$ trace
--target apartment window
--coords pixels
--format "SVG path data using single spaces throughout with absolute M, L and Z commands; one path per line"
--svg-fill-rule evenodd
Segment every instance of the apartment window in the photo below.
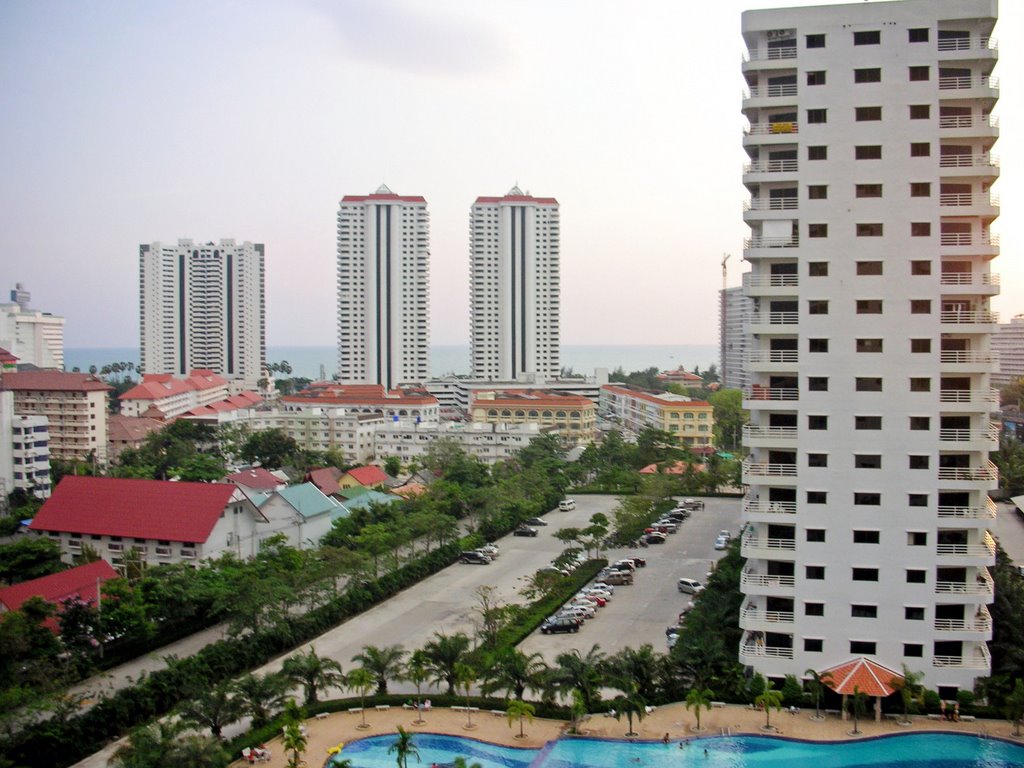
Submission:
M 854 417 L 855 421 L 855 430 L 882 430 L 882 416 L 863 416 L 859 415 Z
M 805 652 L 823 652 L 823 640 L 819 638 L 804 638 L 803 643 Z
M 860 338 L 856 340 L 856 353 L 881 353 L 883 350 L 883 340 L 878 338 Z
M 806 500 L 808 504 L 827 504 L 827 491 L 806 491 Z
M 811 565 L 807 565 L 805 568 L 805 578 L 811 580 L 823 580 L 825 577 L 825 566 Z
M 881 68 L 859 68 L 854 70 L 854 83 L 875 83 L 881 81 Z
M 808 391 L 828 391 L 828 377 L 808 377 Z
M 857 223 L 855 233 L 857 237 L 879 237 L 883 236 L 883 223 Z
M 929 42 L 929 28 L 912 28 L 908 30 L 908 42 L 914 43 Z
M 808 340 L 808 351 L 812 353 L 827 353 L 829 340 L 827 339 L 812 338 Z
M 931 275 L 932 271 L 931 266 L 931 261 L 927 260 L 912 260 L 910 263 L 912 276 L 926 276 Z
M 925 616 L 925 611 L 924 607 L 905 606 L 905 620 L 923 621 Z
M 828 415 L 808 415 L 808 430 L 828 430 Z
M 851 617 L 856 618 L 877 618 L 877 606 L 871 605 L 859 605 L 855 604 L 851 606 Z
M 906 569 L 906 583 L 926 583 L 926 571 L 922 569 Z
M 909 469 L 914 470 L 929 469 L 929 461 L 930 457 L 927 455 L 910 455 L 908 465 Z
M 825 529 L 806 529 L 806 540 L 809 542 L 824 543 L 826 540 L 826 533 Z
M 880 541 L 880 535 L 878 530 L 853 530 L 853 543 L 858 544 L 878 544 Z
M 860 160 L 877 160 L 882 158 L 882 149 L 881 145 L 859 145 L 855 147 L 855 159 Z
M 909 80 L 913 82 L 916 81 L 928 81 L 930 78 L 930 66 L 911 66 L 908 68 L 909 72 Z
M 913 507 L 928 507 L 928 494 L 913 493 L 908 495 L 908 506 Z
M 863 506 L 880 506 L 881 494 L 876 492 L 854 492 L 854 505 Z
M 856 314 L 882 314 L 883 308 L 882 300 L 878 299 L 868 299 L 864 300 L 856 300 Z
M 911 237 L 926 237 L 931 235 L 931 222 L 911 222 Z
M 878 582 L 878 568 L 854 567 L 852 570 L 852 581 L 861 581 Z
M 829 275 L 829 266 L 828 262 L 808 262 L 808 274 L 812 277 L 824 277 Z
M 829 304 L 828 300 L 808 300 L 808 314 L 813 315 L 827 315 L 829 312 Z
M 808 188 L 808 199 L 827 199 L 827 185 L 810 185 Z
M 913 142 L 910 146 L 910 153 L 911 157 L 930 157 L 930 142 Z
M 931 392 L 931 378 L 910 378 L 910 392 Z
M 855 380 L 855 391 L 862 392 L 882 392 L 882 378 L 878 377 L 857 377 Z
M 862 655 L 876 655 L 876 643 L 871 641 L 851 640 L 849 645 L 851 654 Z
M 856 274 L 859 276 L 879 276 L 883 274 L 883 261 L 858 261 L 856 264 Z
M 854 46 L 866 45 L 876 45 L 880 44 L 880 31 L 876 30 L 871 31 L 855 31 L 853 34 Z
M 806 75 L 807 86 L 820 86 L 826 84 L 826 71 L 808 71 Z
M 909 105 L 909 116 L 911 120 L 930 119 L 930 104 L 924 104 L 922 105 Z
M 882 118 L 882 108 L 879 106 L 871 106 L 867 107 L 855 107 L 855 121 L 880 121 Z
M 855 184 L 855 196 L 858 198 L 882 198 L 882 184 Z
M 806 121 L 809 124 L 822 124 L 827 122 L 827 109 L 821 108 L 809 109 L 806 112 L 807 116 Z
M 914 643 L 905 643 L 903 646 L 903 655 L 906 657 L 923 657 L 923 645 Z
M 930 417 L 926 416 L 909 416 L 909 429 L 912 431 L 930 431 Z
M 912 299 L 910 302 L 910 306 L 911 314 L 931 314 L 931 301 L 926 299 Z
M 807 49 L 818 48 L 825 48 L 825 34 L 808 34 L 805 38 L 805 44 Z
M 827 160 L 827 146 L 823 145 L 817 145 L 813 146 L 808 146 L 808 160 L 814 161 L 815 160 Z
M 907 546 L 927 546 L 927 533 L 922 531 L 907 531 Z
M 828 455 L 821 453 L 808 453 L 808 467 L 821 468 L 827 467 L 828 463 Z
M 827 223 L 813 223 L 808 225 L 808 238 L 824 238 L 828 236 L 828 227 Z
M 824 616 L 825 612 L 825 604 L 816 602 L 807 602 L 803 605 L 805 606 L 805 615 L 810 616 Z
M 868 469 L 881 469 L 882 461 L 880 454 L 854 454 L 854 468 L 859 469 L 865 468 Z

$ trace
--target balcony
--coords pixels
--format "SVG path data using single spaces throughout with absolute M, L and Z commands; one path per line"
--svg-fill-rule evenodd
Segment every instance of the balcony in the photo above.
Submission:
M 770 404 L 778 405 L 784 403 L 795 406 L 799 400 L 799 390 L 795 388 L 788 388 L 770 387 L 756 384 L 743 388 L 743 394 L 744 400 L 764 406 Z M 743 404 L 744 409 L 759 406 Z
M 970 644 L 973 646 L 968 654 L 961 656 L 933 656 L 933 667 L 940 668 L 948 668 L 952 667 L 964 669 L 987 670 L 991 669 L 991 658 L 986 644 L 982 643 Z
M 795 234 L 782 237 L 771 237 L 755 236 L 744 239 L 743 244 L 745 254 L 751 250 L 758 249 L 776 249 L 795 248 L 799 246 L 799 236 Z
M 749 365 L 754 366 L 771 366 L 780 367 L 781 370 L 792 370 L 799 360 L 799 354 L 797 350 L 757 350 L 748 353 L 746 360 Z M 757 367 L 752 370 L 766 370 L 766 368 Z
M 796 464 L 790 464 L 755 462 L 748 458 L 742 465 L 742 482 L 746 484 L 763 483 L 769 481 L 776 485 L 784 485 L 791 486 L 797 484 L 798 468 Z
M 952 482 L 985 483 L 997 483 L 999 478 L 998 468 L 991 461 L 987 461 L 982 467 L 950 467 L 938 469 L 938 479 L 946 483 Z
M 985 98 L 998 99 L 999 84 L 998 78 L 987 75 L 964 75 L 966 76 L 942 77 L 938 78 L 938 85 L 940 97 L 964 99 Z
M 939 158 L 940 178 L 960 177 L 979 177 L 984 179 L 993 180 L 999 175 L 999 158 L 986 152 L 977 154 L 965 154 L 943 155 Z
M 795 558 L 795 551 L 796 547 L 794 539 L 781 539 L 762 537 L 748 533 L 743 536 L 741 544 L 741 556 L 750 559 L 766 559 L 787 561 Z
M 744 500 L 743 507 L 744 516 L 751 518 L 755 516 L 766 515 L 775 520 L 782 515 L 792 515 L 796 513 L 796 502 L 782 502 L 764 501 L 756 498 Z
M 750 327 L 750 333 L 757 334 L 788 333 L 793 334 L 798 332 L 799 312 L 752 312 L 749 317 Z
M 992 620 L 991 615 L 986 607 L 982 605 L 975 616 L 967 619 L 943 619 L 935 618 L 933 624 L 934 629 L 939 632 L 973 632 L 988 633 L 992 631 Z
M 994 594 L 994 583 L 987 569 L 980 569 L 975 581 L 955 582 L 938 581 L 935 585 L 935 594 L 945 596 L 981 596 L 990 600 Z
M 983 390 L 942 389 L 939 393 L 939 397 L 943 412 L 962 412 L 979 410 L 985 412 L 989 412 L 998 408 L 999 402 L 999 391 L 991 388 Z M 958 408 L 954 405 L 961 405 L 966 407 Z
M 743 208 L 744 212 L 753 211 L 790 211 L 798 209 L 799 200 L 795 197 L 789 197 L 785 198 L 754 198 L 743 203 Z M 796 161 L 772 161 L 767 165 L 772 165 L 776 163 L 781 163 L 798 162 Z M 744 166 L 746 170 L 756 165 L 766 165 L 761 163 Z M 755 171 L 745 171 L 748 172 L 757 172 Z
M 750 124 L 749 128 L 744 129 L 743 145 L 752 145 L 792 143 L 794 135 L 799 133 L 799 125 L 796 121 L 786 122 L 759 122 Z
M 939 195 L 940 207 L 956 210 L 941 211 L 942 214 L 961 216 L 977 216 L 987 219 L 993 219 L 999 216 L 1000 200 L 999 196 L 991 193 L 943 193 Z
M 1000 275 L 992 273 L 975 274 L 971 273 L 943 273 L 940 278 L 940 283 L 943 295 L 979 295 L 990 296 L 997 295 L 1000 291 Z
M 743 282 L 744 292 L 752 296 L 789 296 L 794 294 L 799 286 L 799 276 L 795 274 L 755 274 L 748 272 L 743 275 Z
M 965 560 L 984 560 L 977 565 L 993 565 L 996 551 L 994 539 L 986 531 L 982 543 L 972 544 L 936 544 L 936 554 L 942 565 L 963 565 Z
M 740 663 L 752 663 L 751 660 L 765 658 L 792 659 L 795 651 L 791 648 L 767 646 L 756 643 L 746 643 L 741 646 L 740 653 Z
M 786 83 L 784 84 L 770 84 L 762 86 L 749 86 L 745 99 L 755 99 L 785 97 L 794 97 L 798 95 L 798 85 L 795 83 Z
M 999 324 L 999 313 L 986 310 L 954 310 L 940 312 L 940 324 L 945 325 L 952 325 L 964 327 L 962 332 L 974 332 L 978 333 L 995 332 L 994 328 L 988 327 Z M 985 326 L 981 328 L 973 328 L 973 326 Z
M 799 170 L 799 161 L 795 159 L 784 159 L 752 162 L 744 165 L 743 170 L 744 175 L 763 174 L 797 174 Z M 788 198 L 764 198 L 753 201 L 757 203 L 768 204 L 763 208 L 756 208 L 752 206 L 747 210 L 796 210 L 798 198 L 794 197 Z
M 996 518 L 997 510 L 995 503 L 986 497 L 986 504 L 979 506 L 969 506 L 965 507 L 953 506 L 939 506 L 937 509 L 937 514 L 940 519 L 973 520 L 993 520 Z
M 959 53 L 982 54 L 996 58 L 998 51 L 998 41 L 988 36 L 971 37 L 937 40 L 937 51 L 944 53 Z M 947 57 L 939 57 L 944 59 Z
M 939 450 L 998 450 L 999 426 L 995 424 L 990 424 L 982 429 L 939 429 Z
M 995 352 L 972 351 L 968 350 L 958 351 L 947 350 L 940 352 L 940 361 L 942 373 L 961 372 L 977 372 L 982 373 L 991 371 L 992 367 L 999 362 L 999 354 Z
M 775 631 L 784 633 L 791 632 L 796 619 L 793 612 L 767 611 L 751 606 L 742 610 L 740 616 L 740 627 L 747 630 Z
M 786 67 L 793 67 L 792 61 L 797 58 L 797 49 L 794 43 L 793 46 L 770 48 L 762 50 L 754 49 L 742 58 L 742 67 L 743 71 L 765 68 L 765 65 L 777 64 Z
M 782 445 L 796 444 L 799 430 L 795 427 L 774 427 L 745 424 L 742 432 L 744 445 L 748 447 L 772 447 Z
M 791 595 L 795 587 L 795 576 L 770 575 L 744 571 L 741 574 L 741 591 L 748 595 L 756 594 L 775 595 Z
M 167 546 L 155 546 L 155 553 L 157 557 L 166 558 L 170 558 L 172 555 L 172 551 L 171 547 Z

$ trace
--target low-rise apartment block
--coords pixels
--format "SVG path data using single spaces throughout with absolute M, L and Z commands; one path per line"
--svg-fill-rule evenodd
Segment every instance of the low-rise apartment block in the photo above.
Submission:
M 471 408 L 471 420 L 475 423 L 514 425 L 537 424 L 543 429 L 556 433 L 566 441 L 584 443 L 593 439 L 596 423 L 597 408 L 591 400 L 583 396 L 528 389 L 507 389 L 496 391 L 480 391 L 474 393 Z
M 452 441 L 466 453 L 477 458 L 486 465 L 508 459 L 538 436 L 544 433 L 537 423 L 515 424 L 496 424 L 477 422 L 468 424 L 451 422 L 420 424 L 405 422 L 387 422 L 379 425 L 374 432 L 374 443 L 377 457 L 381 459 L 390 456 L 400 457 L 404 463 L 422 459 L 433 444 L 441 440 Z
M 622 385 L 609 384 L 602 387 L 600 408 L 603 415 L 611 417 L 625 428 L 633 432 L 639 432 L 646 428 L 653 428 L 673 434 L 682 445 L 693 448 L 707 448 L 713 445 L 714 425 L 713 406 L 705 401 L 697 401 L 677 394 L 662 392 L 652 392 Z

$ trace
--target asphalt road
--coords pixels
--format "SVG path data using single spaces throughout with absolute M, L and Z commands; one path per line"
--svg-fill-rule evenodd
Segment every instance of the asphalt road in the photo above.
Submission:
M 1024 566 L 1024 522 L 1017 515 L 1015 506 L 1008 502 L 999 502 L 997 506 L 997 515 L 995 523 L 991 529 L 994 536 L 998 539 L 999 543 L 1016 564 Z

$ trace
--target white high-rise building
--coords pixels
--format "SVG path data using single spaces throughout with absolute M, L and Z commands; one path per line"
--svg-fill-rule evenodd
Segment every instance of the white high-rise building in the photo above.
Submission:
M 371 195 L 348 195 L 341 200 L 337 217 L 338 366 L 339 380 L 344 383 L 381 384 L 388 390 L 403 384 L 422 383 L 429 378 L 430 319 L 429 314 L 429 216 L 425 199 L 420 196 L 399 196 L 383 185 Z
M 720 376 L 722 388 L 741 389 L 750 383 L 748 365 L 751 347 L 750 320 L 754 300 L 745 294 L 741 286 L 720 290 Z
M 999 372 L 993 375 L 992 380 L 993 385 L 997 387 L 1004 387 L 1014 383 L 1024 377 L 1024 315 L 1018 315 L 1011 318 L 1009 323 L 1000 324 L 992 339 L 992 349 L 998 357 Z
M 471 372 L 474 379 L 511 380 L 556 377 L 560 374 L 560 254 L 559 203 L 553 198 L 535 198 L 514 187 L 503 197 L 479 197 L 472 207 L 470 225 L 471 277 Z
M 190 239 L 179 239 L 175 246 L 158 242 L 140 245 L 140 364 L 145 373 L 183 376 L 194 370 L 209 370 L 228 378 L 243 380 L 248 387 L 255 387 L 265 368 L 264 245 L 247 241 L 239 245 L 232 239 L 222 239 L 217 243 L 195 243 Z
M 750 124 L 742 143 L 750 159 L 742 178 L 751 196 L 744 218 L 751 230 L 743 255 L 753 267 L 744 287 L 753 299 L 751 378 L 743 403 L 752 416 L 745 430 L 745 517 L 741 663 L 772 677 L 823 669 L 859 657 L 924 673 L 924 684 L 948 699 L 990 672 L 991 621 L 994 507 L 986 493 L 997 486 L 998 472 L 988 455 L 997 448 L 990 340 L 998 319 L 988 306 L 998 282 L 988 269 L 999 247 L 988 227 L 1000 212 L 989 191 L 999 172 L 991 152 L 999 132 L 991 113 L 999 94 L 992 72 L 998 56 L 990 37 L 997 18 L 996 0 L 907 0 L 744 12 L 741 29 L 750 57 L 741 67 L 749 88 L 742 109 Z
M 4 348 L 17 357 L 20 364 L 31 365 L 39 368 L 63 370 L 64 350 L 63 335 L 65 318 L 30 308 L 31 294 L 20 282 L 15 287 L 10 293 L 10 302 L 0 304 L 0 348 Z

